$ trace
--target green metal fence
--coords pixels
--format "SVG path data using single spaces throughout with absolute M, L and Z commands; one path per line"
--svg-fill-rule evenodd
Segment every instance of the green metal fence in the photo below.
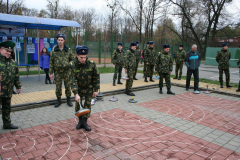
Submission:
M 78 35 L 78 45 L 85 45 L 89 47 L 89 54 L 88 56 L 97 63 L 101 64 L 102 63 L 112 63 L 111 59 L 113 51 L 117 48 L 117 43 L 122 41 L 123 45 L 123 49 L 126 50 L 130 47 L 130 43 L 135 41 L 139 41 L 140 43 L 140 49 L 144 49 L 146 46 L 146 42 L 149 41 L 154 41 L 155 43 L 155 50 L 158 52 L 162 52 L 164 43 L 165 44 L 169 44 L 171 48 L 170 49 L 171 54 L 173 54 L 173 52 L 178 50 L 179 43 L 180 44 L 184 44 L 184 50 L 189 51 L 191 47 L 191 44 L 187 42 L 183 42 L 175 40 L 165 39 L 157 37 L 144 37 L 140 38 L 139 36 L 128 35 L 112 34 L 105 33 L 87 32 L 80 32 L 79 30 Z M 76 46 L 77 42 L 76 39 L 77 35 L 75 31 L 68 30 L 67 39 L 66 38 L 66 43 L 72 50 L 74 53 Z

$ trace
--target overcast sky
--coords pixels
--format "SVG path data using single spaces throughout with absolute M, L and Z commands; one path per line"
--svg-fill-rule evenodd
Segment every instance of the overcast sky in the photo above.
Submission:
M 60 4 L 62 5 L 67 4 L 67 5 L 72 7 L 72 9 L 89 8 L 95 8 L 97 12 L 104 14 L 108 10 L 106 0 L 60 0 Z M 228 11 L 233 14 L 232 19 L 229 19 L 230 21 L 235 22 L 240 22 L 240 0 L 233 0 L 233 2 L 229 5 L 226 6 Z M 48 0 L 24 0 L 24 4 L 29 8 L 34 8 L 39 10 L 44 9 L 46 9 L 47 1 Z M 134 1 L 132 0 L 131 0 L 132 3 Z M 130 2 L 130 0 L 128 1 Z
M 106 1 L 104 0 L 60 0 L 60 4 L 62 5 L 66 4 L 74 9 L 87 8 L 94 8 L 99 11 L 102 9 L 106 8 Z M 24 0 L 24 4 L 29 8 L 35 8 L 39 10 L 44 9 L 46 9 L 46 5 L 48 4 L 47 0 Z

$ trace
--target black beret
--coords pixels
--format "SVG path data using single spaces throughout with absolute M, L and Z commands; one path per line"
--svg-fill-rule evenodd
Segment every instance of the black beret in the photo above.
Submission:
M 136 42 L 132 42 L 130 46 L 137 46 L 137 43 Z
M 119 47 L 119 45 L 122 46 L 123 46 L 123 43 L 119 42 L 118 45 Z
M 170 45 L 169 44 L 165 44 L 164 43 L 163 48 L 170 48 Z
M 146 43 L 149 44 L 149 41 Z
M 153 41 L 149 41 L 150 46 L 151 45 L 156 43 Z
M 228 46 L 228 43 L 224 43 L 223 42 L 222 47 L 227 46 Z
M 5 49 L 11 52 L 12 52 L 13 49 L 15 45 L 15 43 L 11 41 L 5 41 L 1 43 L 0 44 L 1 49 Z
M 86 46 L 77 46 L 76 49 L 76 54 L 79 55 L 87 55 L 89 51 L 89 48 Z
M 179 47 L 183 47 L 183 44 L 180 44 Z
M 139 44 L 139 41 L 134 42 L 138 44 Z
M 62 33 L 60 33 L 56 35 L 57 39 L 60 37 L 61 37 L 65 40 L 66 35 Z

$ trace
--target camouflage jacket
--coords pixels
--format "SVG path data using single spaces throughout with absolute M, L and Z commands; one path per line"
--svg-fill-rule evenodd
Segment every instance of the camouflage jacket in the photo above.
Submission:
M 130 47 L 129 50 L 127 50 L 124 56 L 124 68 L 128 70 L 129 69 L 134 69 L 136 66 L 136 58 L 135 53 Z
M 9 58 L 8 59 L 4 56 L 0 55 L 0 97 L 3 98 L 8 98 L 12 97 L 13 88 L 14 84 L 17 89 L 21 89 L 21 83 L 19 77 L 19 71 L 17 65 L 17 64 L 13 59 Z
M 78 61 L 77 57 L 75 57 L 75 58 L 70 64 L 70 72 L 71 88 L 74 95 L 78 93 L 78 90 L 86 90 L 87 93 L 87 90 L 92 88 L 94 92 L 97 92 L 100 87 L 100 78 L 98 70 L 96 66 L 95 62 L 88 60 L 88 57 L 86 60 L 83 64 Z
M 185 59 L 186 53 L 184 50 L 178 50 L 176 53 L 175 58 L 176 56 L 176 63 L 179 64 L 179 63 L 183 63 Z
M 122 50 L 120 51 L 119 49 L 115 49 L 117 50 L 114 50 L 112 57 L 113 64 L 117 65 L 115 64 L 117 64 L 121 66 L 123 65 L 123 61 L 124 51 Z
M 135 51 L 135 55 L 137 60 L 140 60 L 141 58 L 141 50 L 138 46 L 137 49 Z
M 156 52 L 154 48 L 148 47 L 143 51 L 144 58 L 144 62 L 149 63 L 149 65 L 154 65 L 156 60 Z
M 237 64 L 240 69 L 240 57 L 237 63 Z
M 58 46 L 57 44 L 56 46 L 54 46 L 51 52 L 50 60 L 49 71 L 50 74 L 54 74 L 52 73 L 57 71 L 61 72 L 68 71 L 69 69 L 70 63 L 74 58 L 73 54 L 70 52 L 69 51 L 67 46 L 65 44 L 63 50 L 61 51 Z
M 172 72 L 173 68 L 173 64 L 172 55 L 169 53 L 167 53 L 163 51 L 163 52 L 159 54 L 156 61 L 155 70 L 159 73 L 167 73 Z
M 231 57 L 231 54 L 229 50 L 226 51 L 222 49 L 220 52 L 219 50 L 216 57 L 216 61 L 217 61 L 219 65 L 218 64 L 218 69 L 228 69 L 229 67 L 229 61 Z

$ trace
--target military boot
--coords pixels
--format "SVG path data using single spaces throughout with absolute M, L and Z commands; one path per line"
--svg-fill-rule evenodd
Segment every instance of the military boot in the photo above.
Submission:
M 151 82 L 155 82 L 152 78 L 151 76 L 150 79 Z
M 135 75 L 133 78 L 133 80 L 138 80 Z
M 135 94 L 128 90 L 128 91 L 127 95 L 131 96 L 135 96 Z
M 171 89 L 168 89 L 167 94 L 171 94 L 174 95 L 176 94 L 172 92 Z
M 236 91 L 236 92 L 240 92 L 240 82 L 239 80 L 239 85 L 237 90 Z
M 57 97 L 57 101 L 55 105 L 53 106 L 56 108 L 60 106 L 61 104 L 61 97 Z
M 11 124 L 9 127 L 5 127 L 4 125 L 3 129 L 18 129 L 20 127 L 16 126 L 15 126 Z
M 181 80 L 181 76 L 179 76 L 178 80 Z
M 223 88 L 223 83 L 220 83 L 220 88 Z
M 172 79 L 178 79 L 178 76 L 176 76 Z
M 87 123 L 87 118 L 83 118 L 82 125 L 83 129 L 84 127 L 86 131 L 91 131 L 90 125 L 89 127 Z
M 145 77 L 145 82 L 148 82 L 147 77 Z
M 125 94 L 128 94 L 128 90 L 126 88 L 125 90 Z
M 113 82 L 113 86 L 116 86 L 115 81 L 114 79 Z
M 159 93 L 162 94 L 163 94 L 162 89 L 161 87 Z
M 47 78 L 45 78 L 45 84 L 48 84 Z
M 124 84 L 120 82 L 122 81 L 118 80 L 117 84 Z
M 70 97 L 67 97 L 67 103 L 69 107 L 72 107 L 73 105 L 70 100 Z
M 226 88 L 231 88 L 232 87 L 228 82 L 226 86 L 228 87 Z
M 82 127 L 83 120 L 81 115 L 79 118 L 79 121 L 76 127 L 76 129 L 81 129 Z

